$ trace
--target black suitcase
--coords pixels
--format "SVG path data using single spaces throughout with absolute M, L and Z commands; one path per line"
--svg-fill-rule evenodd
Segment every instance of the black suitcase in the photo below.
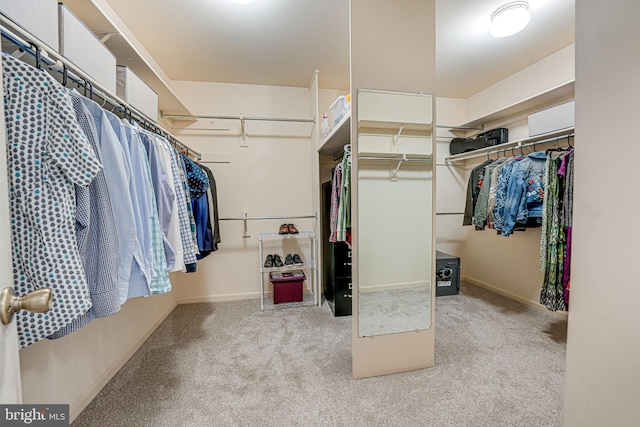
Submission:
M 450 143 L 450 154 L 453 155 L 471 151 L 479 149 L 484 148 L 487 141 L 483 138 L 479 139 L 469 138 L 453 138 Z
M 502 144 L 508 141 L 508 129 L 504 128 L 497 128 L 479 134 L 476 138 L 485 138 L 487 147 Z
M 478 134 L 476 138 L 453 138 L 450 143 L 450 154 L 453 155 L 502 144 L 508 141 L 508 129 L 504 128 L 497 128 Z

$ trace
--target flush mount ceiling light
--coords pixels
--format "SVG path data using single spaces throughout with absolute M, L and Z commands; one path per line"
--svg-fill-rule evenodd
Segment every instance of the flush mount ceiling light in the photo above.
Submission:
M 495 37 L 506 37 L 517 33 L 524 29 L 528 24 L 530 20 L 530 14 L 528 10 L 528 3 L 524 1 L 516 1 L 507 4 L 499 8 L 492 14 L 491 19 L 490 34 Z
M 256 0 L 230 0 L 234 3 L 239 4 L 250 4 L 254 2 Z

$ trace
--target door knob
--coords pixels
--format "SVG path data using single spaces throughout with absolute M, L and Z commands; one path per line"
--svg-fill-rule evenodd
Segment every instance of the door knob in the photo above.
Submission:
M 24 296 L 20 297 L 15 296 L 12 287 L 5 287 L 0 294 L 0 319 L 2 324 L 6 325 L 10 323 L 14 313 L 22 309 L 33 312 L 39 313 L 43 313 L 50 310 L 53 302 L 51 289 L 46 288 L 40 289 L 32 292 Z

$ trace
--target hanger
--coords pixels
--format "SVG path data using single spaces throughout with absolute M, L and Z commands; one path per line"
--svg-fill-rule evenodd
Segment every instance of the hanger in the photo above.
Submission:
M 62 80 L 62 84 L 65 88 L 67 86 L 68 80 L 68 70 L 65 64 L 63 64 Z
M 86 98 L 87 96 L 87 90 L 89 90 L 89 99 L 93 100 L 92 99 L 93 95 L 93 88 L 91 82 L 85 79 L 83 79 L 84 85 L 84 91 L 83 93 Z
M 40 70 L 42 69 L 41 64 L 41 50 L 39 46 L 33 43 L 30 43 L 35 52 L 35 60 L 36 64 L 35 65 L 38 70 Z

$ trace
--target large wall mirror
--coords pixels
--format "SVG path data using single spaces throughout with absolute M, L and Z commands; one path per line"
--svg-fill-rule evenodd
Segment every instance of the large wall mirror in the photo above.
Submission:
M 357 93 L 357 118 L 358 134 L 357 145 L 358 217 L 358 337 L 365 337 L 428 329 L 432 327 L 432 228 L 433 208 L 432 95 L 414 93 L 359 89 Z

